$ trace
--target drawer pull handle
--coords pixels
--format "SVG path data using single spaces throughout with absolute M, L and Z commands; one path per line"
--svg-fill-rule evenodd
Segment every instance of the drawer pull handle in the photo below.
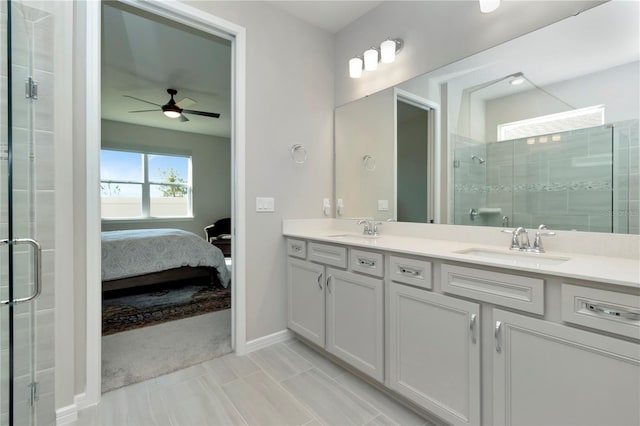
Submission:
M 495 328 L 494 336 L 495 338 L 495 347 L 497 352 L 500 353 L 502 352 L 502 347 L 501 349 L 502 344 L 501 339 L 501 334 L 502 322 L 500 321 L 496 321 Z
M 358 258 L 358 262 L 361 266 L 370 267 L 372 268 L 375 267 L 376 263 L 374 260 L 368 259 Z
M 625 311 L 616 310 L 601 306 L 593 304 L 587 303 L 586 307 L 588 310 L 597 314 L 615 317 L 618 318 L 624 318 L 630 320 L 636 321 L 640 320 L 640 313 Z
M 470 320 L 470 328 L 472 340 L 472 344 L 476 344 L 477 340 L 476 335 L 476 330 L 477 316 L 476 314 L 472 314 Z
M 399 266 L 399 271 L 401 274 L 408 275 L 412 276 L 417 277 L 421 276 L 421 271 L 404 267 L 405 266 Z
M 318 275 L 318 283 L 320 290 L 323 290 L 322 279 L 323 274 L 322 273 Z
M 291 247 L 294 252 L 300 252 L 302 249 L 303 248 L 299 245 L 292 245 Z

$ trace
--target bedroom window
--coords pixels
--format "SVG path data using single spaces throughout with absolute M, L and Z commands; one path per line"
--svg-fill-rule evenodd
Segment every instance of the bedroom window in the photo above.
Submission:
M 101 218 L 106 219 L 139 219 L 192 217 L 191 157 L 150 153 L 101 149 Z

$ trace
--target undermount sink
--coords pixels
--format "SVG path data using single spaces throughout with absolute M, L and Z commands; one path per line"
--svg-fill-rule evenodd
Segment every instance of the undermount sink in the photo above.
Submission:
M 356 241 L 358 242 L 363 241 L 370 242 L 380 238 L 380 235 L 355 234 L 343 233 L 345 234 L 339 234 L 329 235 L 325 237 L 327 238 L 341 240 Z
M 468 249 L 457 251 L 455 253 L 504 262 L 514 265 L 519 266 L 537 267 L 544 266 L 552 266 L 559 265 L 571 259 L 568 258 L 535 253 L 519 252 L 505 252 L 494 250 L 478 248 L 471 248 Z

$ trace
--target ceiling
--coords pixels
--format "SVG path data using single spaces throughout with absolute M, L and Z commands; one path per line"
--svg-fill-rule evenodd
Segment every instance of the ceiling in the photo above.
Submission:
M 168 22 L 161 22 L 144 17 L 119 8 L 103 5 L 102 67 L 102 118 L 110 120 L 173 130 L 226 137 L 230 137 L 231 125 L 230 117 L 231 105 L 231 46 L 229 41 Z M 197 102 L 187 109 L 221 113 L 220 119 L 186 114 L 190 121 L 185 122 L 165 117 L 160 111 L 133 113 L 128 111 L 154 109 L 153 105 L 125 97 L 129 95 L 161 105 L 166 104 L 170 97 L 166 91 L 169 87 L 177 90 L 176 102 L 187 96 Z
M 342 29 L 369 11 L 381 4 L 382 0 L 374 1 L 352 1 L 348 0 L 316 1 L 270 1 L 269 3 L 278 8 L 302 20 L 326 31 L 334 34 Z

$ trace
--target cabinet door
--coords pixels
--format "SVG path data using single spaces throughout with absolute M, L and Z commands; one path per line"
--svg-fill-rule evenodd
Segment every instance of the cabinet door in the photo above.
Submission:
M 288 327 L 295 332 L 317 345 L 324 346 L 325 338 L 325 296 L 324 266 L 296 259 L 288 259 L 287 265 L 288 281 Z
M 390 323 L 389 350 L 390 363 L 389 384 L 391 388 L 450 423 L 455 424 L 480 424 L 480 356 L 479 331 L 479 305 L 465 301 L 396 283 L 390 283 L 389 319 Z
M 494 406 L 494 425 L 640 425 L 640 345 L 566 326 L 494 309 L 495 343 L 493 368 Z
M 384 350 L 383 335 L 383 317 L 384 313 L 383 296 L 383 281 L 381 280 L 334 269 L 327 268 L 327 335 L 326 350 L 379 381 L 383 382 L 383 354 Z

